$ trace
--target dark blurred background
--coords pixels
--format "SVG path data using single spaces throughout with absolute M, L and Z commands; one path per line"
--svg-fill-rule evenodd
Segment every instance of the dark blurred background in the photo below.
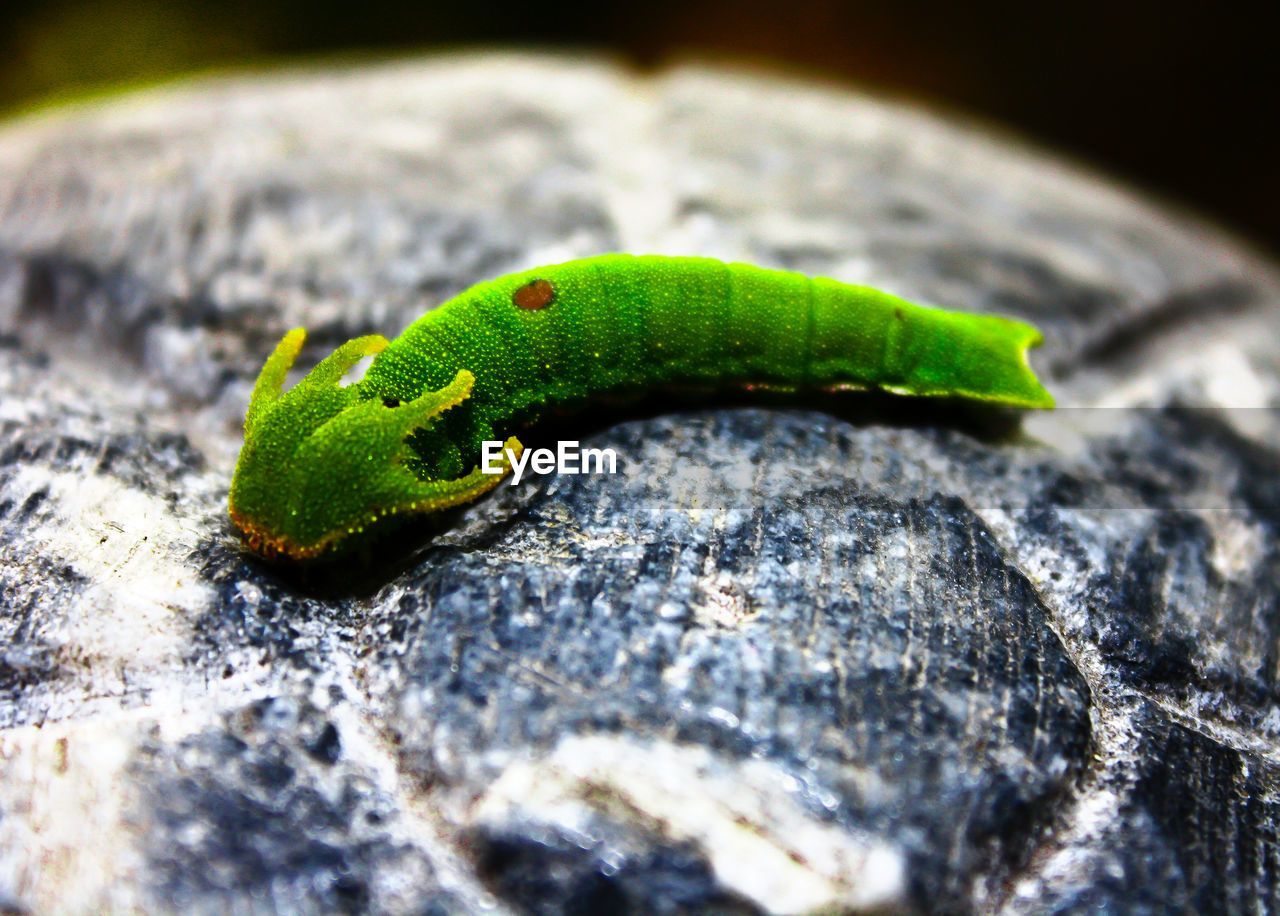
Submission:
M 601 48 L 645 69 L 700 56 L 761 64 L 948 106 L 993 120 L 1173 201 L 1186 203 L 1280 254 L 1280 182 L 1274 124 L 1280 80 L 1280 0 L 1248 6 L 1233 3 L 1077 0 L 1060 5 L 1041 2 L 836 0 L 698 0 L 597 3 L 586 9 L 549 0 L 484 0 L 480 2 L 369 0 L 354 6 L 329 0 L 224 0 L 9 0 L 0 11 L 0 113 L 11 113 L 56 98 L 123 83 L 146 82 L 189 70 L 233 64 L 257 64 L 336 52 L 413 53 L 472 44 Z

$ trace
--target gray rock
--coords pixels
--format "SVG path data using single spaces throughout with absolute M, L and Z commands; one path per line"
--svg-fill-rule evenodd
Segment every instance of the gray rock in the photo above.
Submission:
M 955 120 L 837 90 L 694 68 L 640 80 L 603 62 L 515 56 L 458 56 L 380 66 L 209 78 L 27 118 L 0 131 L 0 901 L 14 912 L 734 913 L 875 912 L 1271 912 L 1280 893 L 1280 417 L 1277 270 L 1204 223 L 1154 207 L 1063 162 Z M 282 331 L 305 324 L 311 362 L 351 335 L 396 331 L 455 291 L 504 271 L 612 250 L 712 255 L 873 284 L 924 302 L 1033 320 L 1048 338 L 1033 359 L 1064 407 L 1011 428 L 993 413 L 874 397 L 660 404 L 546 426 L 533 439 L 578 438 L 623 456 L 617 476 L 543 476 L 395 536 L 375 560 L 297 575 L 244 554 L 224 512 L 249 386 Z

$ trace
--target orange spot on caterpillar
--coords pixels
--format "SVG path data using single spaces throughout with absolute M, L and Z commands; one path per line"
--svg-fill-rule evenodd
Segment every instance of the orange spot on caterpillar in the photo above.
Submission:
M 547 279 L 534 279 L 517 289 L 512 296 L 512 303 L 523 310 L 539 310 L 555 302 L 555 290 L 552 284 Z

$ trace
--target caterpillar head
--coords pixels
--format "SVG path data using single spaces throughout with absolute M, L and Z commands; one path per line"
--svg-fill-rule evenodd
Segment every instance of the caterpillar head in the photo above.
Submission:
M 355 535 L 387 516 L 434 511 L 472 500 L 497 485 L 508 468 L 505 463 L 501 473 L 486 474 L 479 468 L 457 479 L 423 480 L 406 467 L 406 436 L 469 397 L 475 379 L 464 369 L 448 385 L 391 408 L 377 398 L 361 400 L 356 386 L 339 386 L 342 376 L 362 358 L 381 352 L 388 344 L 382 336 L 361 337 L 343 344 L 289 391 L 282 393 L 283 382 L 305 339 L 304 329 L 289 331 L 268 359 L 255 384 L 245 422 L 245 439 L 232 480 L 229 499 L 230 516 L 249 548 L 269 558 L 285 556 L 300 560 L 315 558 L 342 539 Z M 513 437 L 505 444 L 514 457 L 520 454 L 520 443 Z

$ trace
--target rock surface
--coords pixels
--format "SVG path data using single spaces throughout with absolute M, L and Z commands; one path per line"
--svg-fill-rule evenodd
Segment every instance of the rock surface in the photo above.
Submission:
M 642 79 L 597 60 L 461 55 L 381 66 L 210 78 L 28 118 L 0 132 L 0 904 L 14 912 L 734 913 L 875 912 L 1267 912 L 1280 893 L 1280 286 L 1275 269 L 1211 227 L 1157 208 L 1057 160 L 954 120 L 824 87 L 691 68 Z M 507 271 L 612 250 L 718 256 L 876 285 L 917 300 L 1033 320 L 1048 338 L 1033 360 L 1064 407 L 1001 433 L 965 409 L 868 398 L 698 404 L 583 420 L 538 433 L 618 450 L 617 476 L 543 476 L 401 535 L 390 558 L 299 577 L 244 554 L 223 509 L 249 386 L 283 330 L 307 325 L 309 361 L 358 333 L 393 333 L 461 288 Z

